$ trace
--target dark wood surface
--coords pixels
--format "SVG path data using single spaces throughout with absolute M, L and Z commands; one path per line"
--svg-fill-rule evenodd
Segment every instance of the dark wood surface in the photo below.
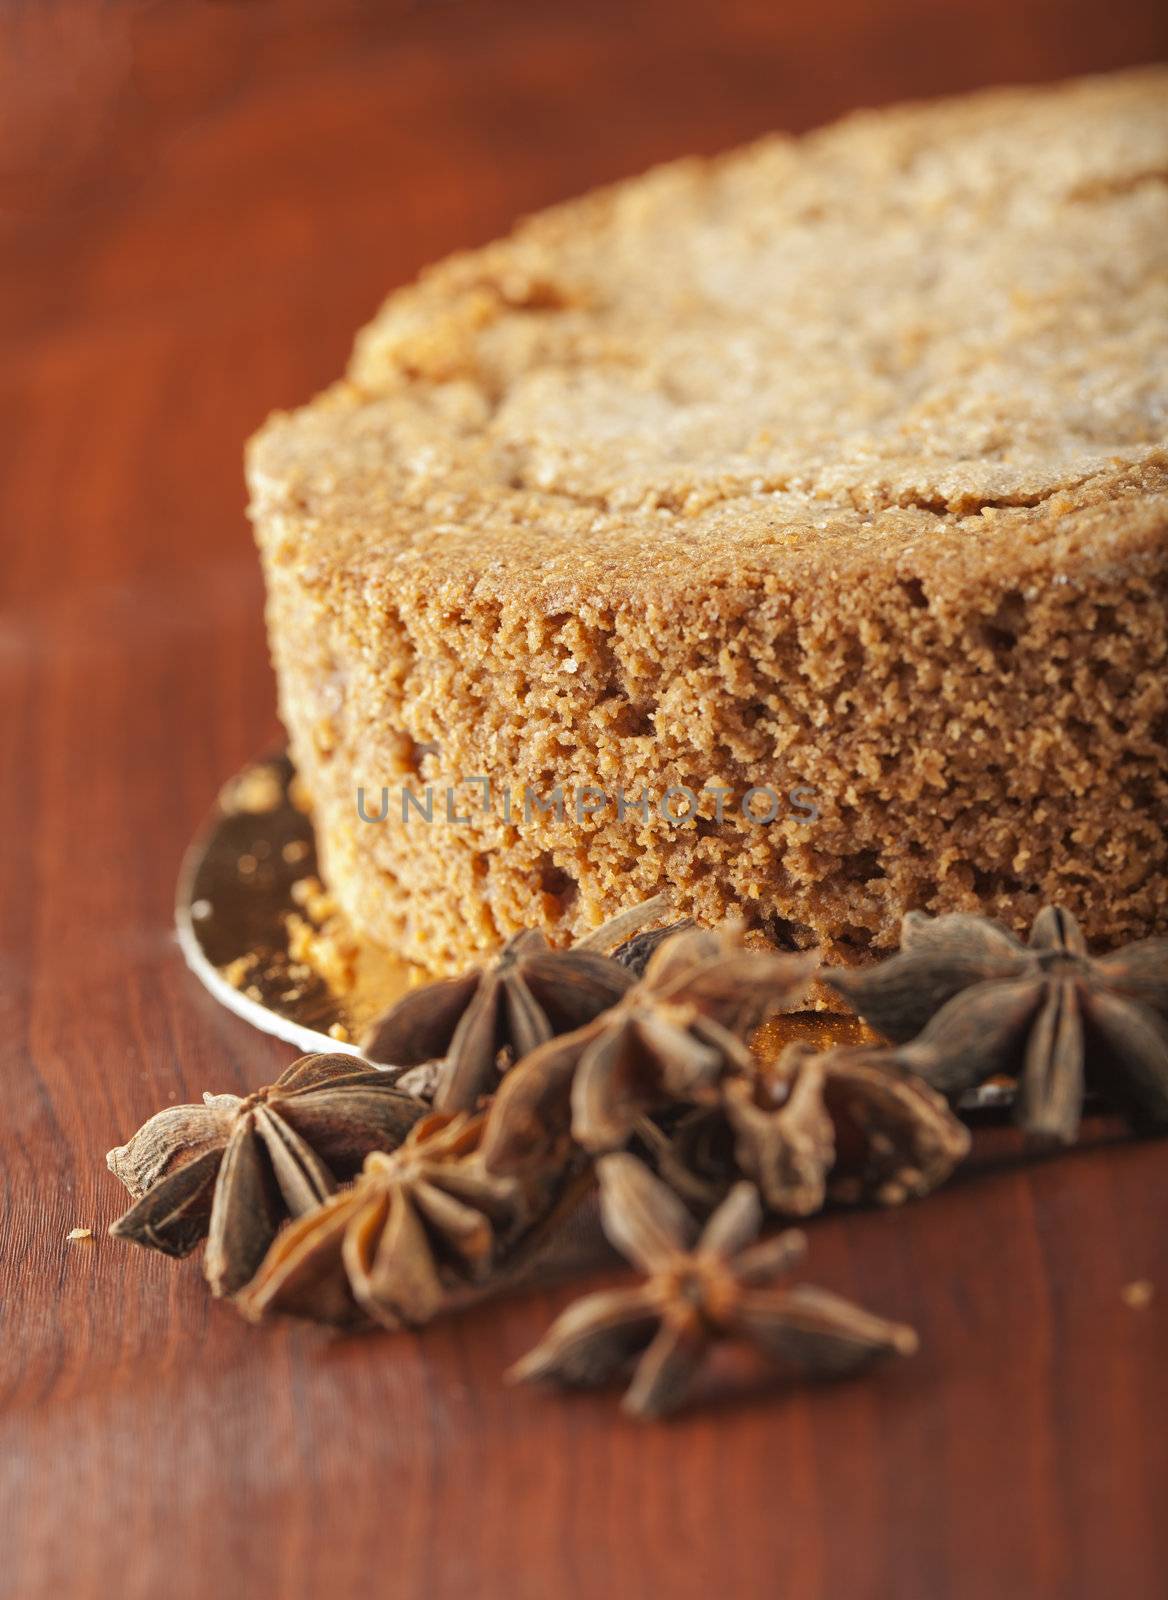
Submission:
M 490 238 L 519 213 L 675 154 L 718 149 L 774 126 L 801 129 L 856 105 L 1150 61 L 1165 43 L 1157 5 L 1079 0 L 820 0 L 814 4 L 359 4 L 352 0 L 105 4 L 7 0 L 0 10 L 0 861 L 0 1106 L 4 1204 L 0 1267 L 0 1584 L 6 1594 L 311 1596 L 371 1592 L 407 1597 L 782 1596 L 782 1600 L 1160 1596 L 1168 1586 L 1168 1148 L 1114 1140 L 1039 1165 L 1015 1162 L 1010 1134 L 979 1136 L 980 1163 L 944 1193 L 898 1214 L 835 1215 L 812 1225 L 811 1277 L 919 1327 L 917 1360 L 830 1388 L 775 1387 L 650 1431 L 622 1421 L 610 1397 L 560 1399 L 504 1390 L 498 1378 L 574 1291 L 535 1292 L 412 1335 L 333 1343 L 298 1325 L 253 1331 L 206 1295 L 197 1266 L 156 1259 L 103 1237 L 121 1197 L 102 1156 L 161 1104 L 268 1081 L 292 1053 L 222 1012 L 185 971 L 170 930 L 173 883 L 181 850 L 220 781 L 277 735 L 257 571 L 242 510 L 240 443 L 270 408 L 300 401 L 340 370 L 352 331 L 389 288 L 444 251 Z M 1133 1279 L 1150 1279 L 1159 1297 L 1138 1311 L 1121 1294 Z

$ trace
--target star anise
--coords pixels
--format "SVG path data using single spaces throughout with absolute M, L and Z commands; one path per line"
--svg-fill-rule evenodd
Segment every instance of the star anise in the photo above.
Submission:
M 567 950 L 553 950 L 542 932 L 529 929 L 512 936 L 492 963 L 456 977 L 431 983 L 409 993 L 372 1024 L 360 1043 L 369 1060 L 402 1068 L 438 1061 L 433 1097 L 435 1108 L 444 1111 L 471 1110 L 497 1086 L 501 1058 L 517 1061 L 554 1036 L 578 1028 L 615 1003 L 636 980 L 626 966 L 601 952 L 663 913 L 668 902 L 660 896 L 615 917 Z
M 251 1278 L 284 1220 L 308 1212 L 336 1189 L 338 1181 L 353 1175 L 369 1152 L 399 1144 L 427 1108 L 390 1085 L 384 1074 L 346 1055 L 318 1055 L 299 1058 L 271 1085 L 247 1096 L 205 1094 L 203 1104 L 170 1107 L 151 1117 L 127 1144 L 109 1151 L 106 1164 L 125 1186 L 136 1203 L 110 1227 L 111 1234 L 179 1258 L 187 1255 L 206 1236 L 204 1271 L 215 1295 L 233 1294 Z
M 968 1151 L 971 1136 L 940 1095 L 895 1060 L 892 1051 L 868 1048 L 838 1049 L 820 1053 L 804 1043 L 788 1044 L 771 1068 L 755 1063 L 752 1072 L 732 1075 L 721 1084 L 722 1104 L 735 1137 L 735 1156 L 742 1173 L 757 1183 L 768 1208 L 781 1214 L 805 1216 L 820 1210 L 828 1199 L 845 1202 L 872 1200 L 887 1205 L 927 1194 L 945 1180 Z
M 791 1231 L 756 1243 L 763 1213 L 757 1191 L 749 1182 L 736 1185 L 700 1231 L 679 1199 L 632 1156 L 617 1153 L 599 1161 L 602 1221 L 612 1243 L 647 1276 L 644 1285 L 592 1294 L 572 1305 L 553 1325 L 538 1346 L 509 1371 L 510 1380 L 553 1379 L 568 1385 L 597 1386 L 610 1380 L 635 1358 L 636 1366 L 622 1407 L 636 1417 L 661 1417 L 681 1404 L 711 1344 L 726 1338 L 744 1340 L 766 1356 L 819 1373 L 840 1373 L 886 1353 L 911 1354 L 917 1347 L 916 1334 L 906 1325 L 888 1322 L 827 1291 L 810 1286 L 776 1289 L 773 1281 L 804 1253 L 804 1235 Z
M 1139 1122 L 1168 1127 L 1168 939 L 1137 941 L 1105 957 L 1091 957 L 1075 918 L 1065 910 L 1047 907 L 1037 915 L 1026 944 L 990 920 L 960 914 L 933 919 L 914 913 L 904 919 L 901 953 L 871 970 L 827 971 L 824 976 L 870 1024 L 898 1045 L 897 1059 L 951 1099 L 999 1074 L 1018 1079 L 1016 1120 L 1034 1135 L 1070 1144 L 1077 1135 L 1085 1089 L 1091 1087 Z
M 273 1310 L 342 1326 L 369 1319 L 388 1328 L 422 1325 L 442 1309 L 458 1290 L 486 1278 L 503 1247 L 530 1218 L 532 1195 L 515 1180 L 488 1174 L 479 1155 L 482 1117 L 433 1113 L 417 1123 L 396 1151 L 370 1154 L 354 1183 L 294 1222 L 276 1238 L 250 1286 L 236 1299 L 240 1309 L 253 1320 Z
M 742 1041 L 765 1017 L 793 1002 L 803 990 L 815 965 L 815 957 L 743 949 L 737 933 L 692 930 L 674 935 L 655 950 L 641 979 L 618 1002 L 586 1026 L 538 1047 L 505 1077 L 490 1112 L 483 1150 L 492 1171 L 516 1171 L 554 1160 L 573 1141 L 591 1152 L 610 1150 L 626 1143 L 641 1112 L 676 1102 L 712 1101 L 727 1066 L 748 1064 L 751 1056 Z

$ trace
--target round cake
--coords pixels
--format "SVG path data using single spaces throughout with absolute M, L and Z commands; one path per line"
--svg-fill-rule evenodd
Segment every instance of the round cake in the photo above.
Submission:
M 531 925 L 562 941 L 660 889 L 703 924 L 736 914 L 782 947 L 816 946 L 845 963 L 895 945 L 904 911 L 981 910 L 1022 928 L 1044 902 L 1063 902 L 1102 946 L 1168 928 L 1168 71 L 1150 71 L 860 115 L 801 139 L 778 136 L 713 161 L 684 161 L 539 215 L 502 242 L 448 260 L 393 296 L 359 338 L 347 377 L 301 411 L 272 418 L 249 447 L 248 472 L 282 712 L 330 890 L 361 933 L 436 971 L 453 969 Z

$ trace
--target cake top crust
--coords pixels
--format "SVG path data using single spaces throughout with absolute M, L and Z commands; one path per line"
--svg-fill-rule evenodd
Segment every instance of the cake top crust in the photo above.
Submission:
M 937 566 L 959 583 L 1005 546 L 1022 564 L 1112 559 L 1115 538 L 1163 539 L 1168 513 L 1168 69 L 1151 69 L 1035 90 L 1011 90 L 857 116 L 800 139 L 775 136 L 716 160 L 685 160 L 535 216 L 500 243 L 452 257 L 393 295 L 358 339 L 346 380 L 297 413 L 272 417 L 248 451 L 253 513 L 298 563 L 351 583 L 386 575 L 453 594 L 473 590 L 561 607 L 603 597 L 633 602 L 697 583 L 765 583 L 827 568 L 843 582 L 889 561 L 905 571 Z

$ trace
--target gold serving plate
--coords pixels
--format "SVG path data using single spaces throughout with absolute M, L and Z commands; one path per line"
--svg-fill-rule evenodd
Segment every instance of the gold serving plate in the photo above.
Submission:
M 355 1043 L 369 1022 L 426 974 L 419 968 L 352 934 L 320 885 L 312 818 L 296 802 L 294 770 L 286 755 L 275 755 L 248 766 L 222 788 L 217 803 L 184 857 L 177 890 L 176 917 L 178 939 L 189 966 L 219 1001 L 255 1026 L 307 1051 L 357 1052 Z

